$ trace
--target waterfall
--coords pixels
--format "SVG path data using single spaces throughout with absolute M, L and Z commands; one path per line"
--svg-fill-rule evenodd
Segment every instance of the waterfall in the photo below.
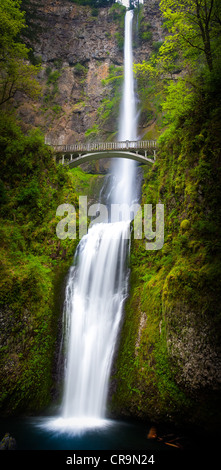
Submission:
M 133 12 L 134 11 L 130 10 L 126 12 L 125 19 L 125 29 L 124 52 L 124 74 L 123 97 L 121 106 L 119 132 L 119 141 L 127 141 L 125 140 L 133 141 L 137 140 L 137 123 L 136 102 L 134 86 L 133 67 L 132 38 Z M 130 205 L 137 197 L 135 190 L 136 164 L 134 160 L 122 159 L 116 159 L 113 166 L 113 174 L 115 178 L 115 184 L 113 189 L 112 187 L 112 202 L 119 204 L 126 203 Z
M 131 10 L 126 12 L 125 19 L 125 30 L 124 53 L 124 81 L 123 96 L 121 108 L 121 114 L 119 134 L 119 140 L 122 141 L 130 140 L 132 141 L 137 139 L 137 133 L 136 110 L 136 101 L 134 88 L 133 65 L 132 38 L 133 11 Z M 126 159 L 121 159 L 124 161 Z
M 106 400 L 108 388 L 108 381 L 122 310 L 122 304 L 126 294 L 125 273 L 125 265 L 127 253 L 128 238 L 127 234 L 129 225 L 126 221 L 112 224 L 97 224 L 93 226 L 79 244 L 78 263 L 75 270 L 73 270 L 69 278 L 66 295 L 66 311 L 68 322 L 70 321 L 68 343 L 69 344 L 63 408 L 63 418 L 73 417 L 85 420 L 105 417 Z
M 90 426 L 94 427 L 96 423 L 105 418 L 108 384 L 114 352 L 123 310 L 123 306 L 127 293 L 128 277 L 127 262 L 130 240 L 130 220 L 125 220 L 107 223 L 100 223 L 94 224 L 80 242 L 77 250 L 75 263 L 70 272 L 66 288 L 65 313 L 65 325 L 67 348 L 67 361 L 65 369 L 65 386 L 60 421 L 60 425 L 67 428 L 74 427 L 86 428 Z M 124 79 L 124 87 L 121 114 L 119 136 L 122 140 L 136 140 L 136 119 L 134 85 L 132 65 L 132 29 L 133 11 L 127 11 L 125 17 Z M 119 159 L 113 165 L 114 182 L 111 193 L 111 203 L 131 203 L 134 198 L 135 163 L 127 159 Z

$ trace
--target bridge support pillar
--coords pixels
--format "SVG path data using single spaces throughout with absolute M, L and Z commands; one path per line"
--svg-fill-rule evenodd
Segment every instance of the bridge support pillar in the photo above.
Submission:
M 62 164 L 64 164 L 64 159 L 65 155 L 63 153 L 62 158 Z
M 156 160 L 156 150 L 154 148 L 154 160 Z
M 73 159 L 73 154 L 70 154 L 70 161 L 74 160 Z

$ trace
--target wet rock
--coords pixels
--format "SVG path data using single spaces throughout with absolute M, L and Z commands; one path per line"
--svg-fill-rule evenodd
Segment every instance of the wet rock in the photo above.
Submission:
M 3 438 L 1 442 L 0 443 L 0 450 L 15 450 L 17 447 L 16 440 L 8 433 L 6 433 Z
M 155 427 L 151 427 L 148 433 L 147 438 L 148 439 L 156 439 L 157 437 L 157 431 Z
M 182 441 L 184 438 L 176 436 L 172 433 L 173 434 L 158 435 L 158 433 L 156 427 L 152 426 L 149 431 L 147 435 L 147 439 L 155 440 L 158 442 L 162 443 L 162 445 L 170 446 L 179 449 L 183 449 L 183 445 Z

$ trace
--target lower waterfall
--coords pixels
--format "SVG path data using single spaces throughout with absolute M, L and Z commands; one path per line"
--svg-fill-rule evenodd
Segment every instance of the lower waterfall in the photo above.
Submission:
M 68 326 L 67 340 L 69 344 L 63 407 L 63 415 L 65 419 L 72 417 L 79 418 L 84 421 L 91 418 L 104 418 L 105 414 L 109 375 L 117 336 L 122 313 L 123 302 L 125 298 L 127 285 L 126 278 L 126 262 L 128 250 L 128 239 L 129 223 L 124 221 L 119 223 L 109 224 L 96 224 L 91 228 L 86 236 L 82 239 L 77 252 L 78 264 L 70 273 L 66 293 L 66 319 Z

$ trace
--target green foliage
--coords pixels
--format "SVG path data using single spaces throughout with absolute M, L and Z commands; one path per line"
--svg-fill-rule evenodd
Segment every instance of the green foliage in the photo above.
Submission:
M 145 41 L 150 41 L 152 38 L 152 32 L 150 31 L 144 31 L 141 36 L 142 40 Z
M 40 197 L 41 194 L 39 185 L 37 181 L 32 179 L 30 183 L 26 186 L 22 188 L 21 189 L 19 194 L 18 195 L 17 199 L 19 204 L 23 204 L 32 207 L 36 207 L 37 202 Z
M 3 182 L 0 178 L 0 205 L 1 205 L 7 201 L 6 190 Z
M 74 67 L 74 73 L 77 75 L 81 76 L 85 76 L 85 75 L 87 72 L 87 68 L 83 65 L 79 63 L 77 63 Z
M 220 67 L 220 50 L 221 46 L 220 37 L 220 7 L 217 1 L 203 2 L 192 0 L 177 3 L 172 0 L 162 0 L 160 5 L 168 32 L 163 43 L 153 43 L 154 52 L 149 60 L 135 66 L 139 92 L 142 99 L 143 112 L 146 112 L 147 121 L 154 117 L 162 127 L 169 126 L 159 142 L 171 140 L 174 129 L 181 119 L 185 119 L 191 112 L 197 100 L 202 109 L 204 109 L 204 94 L 212 93 L 213 88 L 217 86 L 219 81 L 218 74 Z
M 53 70 L 48 66 L 45 71 L 47 78 L 46 84 L 47 86 L 45 93 L 44 100 L 45 105 L 44 110 L 45 111 L 49 110 L 56 114 L 59 114 L 62 109 L 60 105 L 56 104 L 56 97 L 58 93 L 59 89 L 58 84 L 59 77 L 61 76 L 60 63 L 58 62 L 55 66 L 59 67 L 54 70 Z
M 0 6 L 0 59 L 1 63 L 0 80 L 0 105 L 3 105 L 12 99 L 18 91 L 24 95 L 35 97 L 40 93 L 40 88 L 38 82 L 34 79 L 39 70 L 39 65 L 29 65 L 27 62 L 29 51 L 26 46 L 19 41 L 18 38 L 21 32 L 25 27 L 24 13 L 20 11 L 21 0 L 2 0 Z
M 124 46 L 124 38 L 122 34 L 122 33 L 117 32 L 116 31 L 115 36 L 119 50 L 123 50 Z
M 166 20 L 166 25 L 168 29 L 172 34 L 167 38 L 162 51 L 163 55 L 177 47 L 182 51 L 184 58 L 190 59 L 198 64 L 199 58 L 203 54 L 203 60 L 206 60 L 206 64 L 211 72 L 214 67 L 214 61 L 216 60 L 218 51 L 220 51 L 221 44 L 220 39 L 220 25 L 221 13 L 220 2 L 217 0 L 202 1 L 196 0 L 180 0 L 179 5 L 173 0 L 161 0 L 160 6 L 164 17 Z
M 153 45 L 152 46 L 154 51 L 157 53 L 162 45 L 163 45 L 163 41 L 156 41 L 158 42 L 153 42 Z
M 61 106 L 56 104 L 57 105 L 52 106 L 51 111 L 52 109 L 52 112 L 56 114 L 60 114 L 62 110 L 62 107 Z
M 101 128 L 102 128 L 108 124 L 113 128 L 113 123 L 117 123 L 119 113 L 121 96 L 122 88 L 123 76 L 122 71 L 122 67 L 111 65 L 109 68 L 109 74 L 107 78 L 101 82 L 105 87 L 107 91 L 108 98 L 104 98 L 101 105 L 98 110 L 98 122 Z M 115 133 L 117 130 L 116 125 L 114 129 Z
M 49 67 L 46 69 L 46 73 L 48 76 L 47 82 L 48 86 L 50 84 L 55 84 L 59 78 L 61 74 L 58 70 L 52 71 Z
M 115 36 L 118 46 L 119 50 L 123 50 L 124 44 L 124 24 L 125 12 L 125 8 L 122 4 L 116 3 L 114 3 L 110 9 L 109 14 L 111 19 L 118 25 L 118 29 L 116 33 L 115 32 Z
M 91 128 L 90 128 L 85 132 L 85 136 L 87 137 L 91 136 L 89 137 L 95 137 L 97 136 L 99 132 L 99 128 L 97 124 L 96 124 Z
M 118 22 L 118 23 L 121 29 L 124 25 L 125 9 L 124 5 L 123 5 L 119 3 L 113 3 L 109 11 L 109 14 L 113 20 L 114 21 Z
M 59 220 L 55 215 L 58 205 L 65 202 L 72 204 L 78 209 L 77 193 L 88 195 L 92 193 L 96 176 L 88 175 L 79 169 L 67 170 L 61 165 L 55 165 L 51 148 L 44 144 L 44 137 L 38 130 L 32 131 L 25 135 L 14 118 L 2 113 L 0 120 L 0 158 L 2 171 L 0 183 L 1 204 L 0 209 L 1 264 L 0 281 L 0 302 L 1 318 L 4 325 L 1 341 L 2 346 L 0 354 L 0 381 L 5 394 L 1 394 L 0 407 L 4 413 L 13 414 L 22 411 L 37 411 L 48 405 L 51 400 L 53 362 L 61 304 L 61 283 L 71 263 L 78 240 L 61 240 L 56 237 L 56 226 Z M 76 219 L 78 225 L 78 213 Z
M 189 220 L 185 219 L 181 221 L 180 227 L 182 231 L 185 231 L 189 229 L 190 228 L 190 224 Z

